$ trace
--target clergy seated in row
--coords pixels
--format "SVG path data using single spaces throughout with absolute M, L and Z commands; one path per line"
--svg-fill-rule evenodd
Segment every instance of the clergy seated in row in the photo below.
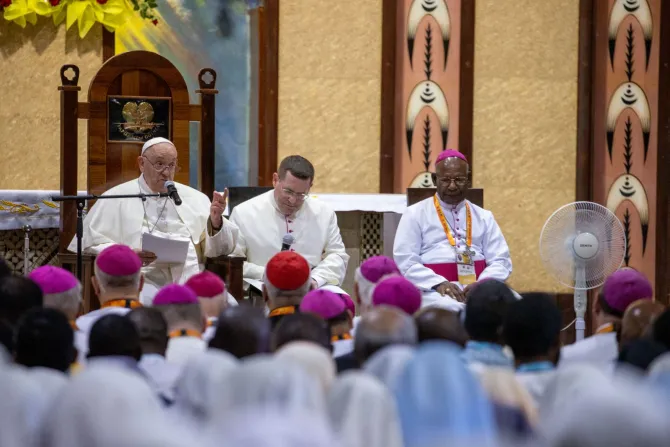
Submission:
M 222 216 L 226 206 L 227 192 L 220 194 L 215 191 L 212 201 L 202 193 L 186 185 L 174 183 L 182 202 L 180 206 L 171 198 L 166 197 L 134 198 L 98 200 L 85 217 L 82 246 L 85 251 L 97 254 L 110 245 L 117 244 L 127 245 L 137 252 L 148 256 L 153 254 L 143 250 L 144 245 L 161 246 L 168 255 L 162 256 L 143 268 L 145 284 L 142 290 L 141 302 L 149 305 L 153 297 L 162 286 L 172 283 L 183 283 L 193 275 L 203 270 L 205 258 L 230 254 L 234 248 L 238 233 L 237 228 Z M 141 175 L 136 179 L 123 183 L 108 190 L 102 195 L 127 195 L 167 193 L 166 181 L 172 182 L 179 167 L 177 163 L 177 151 L 173 143 L 163 138 L 154 138 L 144 143 L 138 162 Z M 72 240 L 68 249 L 76 252 L 76 240 Z
M 436 307 L 426 307 L 415 314 L 415 322 L 417 326 L 419 343 L 427 341 L 436 340 L 449 341 L 464 349 L 469 337 L 463 326 L 459 313 Z
M 593 319 L 596 330 L 595 334 L 582 340 L 566 346 L 561 349 L 560 366 L 576 363 L 590 363 L 602 368 L 610 373 L 618 356 L 618 340 L 621 328 L 621 320 L 628 306 L 641 299 L 651 300 L 653 296 L 653 290 L 651 284 L 643 274 L 635 270 L 626 268 L 615 272 L 607 278 L 600 293 L 592 306 Z
M 465 155 L 453 150 L 445 150 L 438 156 L 433 181 L 437 188 L 437 194 L 407 208 L 399 223 L 394 244 L 394 258 L 402 274 L 423 291 L 423 306 L 437 306 L 458 311 L 464 307 L 465 295 L 473 283 L 488 278 L 506 282 L 512 271 L 512 264 L 507 243 L 491 212 L 471 203 L 465 198 L 469 185 L 470 169 Z
M 234 254 L 246 257 L 242 274 L 249 284 L 258 284 L 263 279 L 266 266 L 271 257 L 281 249 L 288 249 L 302 255 L 307 261 L 311 271 L 310 278 L 314 288 L 330 286 L 337 292 L 343 292 L 339 287 L 343 282 L 349 257 L 346 253 L 334 210 L 325 203 L 315 198 L 308 198 L 315 176 L 315 170 L 311 163 L 301 156 L 293 155 L 282 160 L 277 173 L 273 174 L 273 190 L 251 199 L 235 207 L 230 217 L 231 222 L 239 228 L 239 234 Z
M 186 364 L 192 356 L 207 350 L 207 343 L 201 338 L 206 325 L 206 321 L 202 314 L 197 295 L 188 287 L 176 284 L 171 284 L 162 288 L 154 297 L 153 306 L 160 310 L 167 323 L 169 340 L 166 355 L 167 361 L 181 365 Z
M 643 338 L 650 338 L 649 335 L 657 318 L 666 310 L 666 306 L 659 302 L 646 299 L 642 299 L 634 302 L 628 306 L 622 318 L 619 340 L 619 350 L 620 354 L 627 346 Z
M 233 299 L 232 304 L 229 300 L 229 295 L 226 290 L 224 281 L 217 275 L 208 271 L 204 271 L 191 277 L 184 285 L 188 287 L 196 293 L 199 301 L 203 316 L 206 320 L 207 324 L 207 328 L 203 334 L 203 340 L 207 343 L 213 338 L 216 328 L 217 321 L 219 316 L 229 305 L 233 306 L 237 306 L 237 301 Z
M 516 370 L 516 379 L 523 385 L 533 398 L 536 406 L 540 403 L 548 383 L 554 378 L 560 352 L 560 334 L 562 326 L 561 312 L 550 295 L 542 293 L 524 293 L 521 299 L 511 303 L 508 308 L 503 325 L 502 335 L 506 344 L 513 352 Z
M 333 357 L 338 357 L 353 351 L 353 338 L 351 333 L 353 325 L 351 313 L 347 308 L 345 298 L 333 292 L 322 289 L 318 289 L 310 292 L 304 297 L 300 305 L 300 312 L 305 313 L 311 313 L 319 316 L 328 324 L 330 331 Z
M 361 368 L 370 357 L 385 347 L 393 345 L 416 345 L 418 341 L 417 336 L 417 330 L 413 318 L 397 308 L 388 306 L 380 306 L 372 309 L 365 314 L 360 321 L 354 339 L 354 351 L 350 353 L 335 358 L 338 373 L 348 370 Z
M 274 328 L 284 316 L 299 312 L 299 307 L 302 300 L 312 287 L 310 275 L 310 268 L 307 260 L 298 253 L 288 251 L 284 251 L 276 254 L 270 259 L 264 272 L 262 289 L 263 297 L 269 311 L 268 316 Z
M 229 307 L 219 316 L 214 336 L 209 343 L 209 348 L 227 352 L 239 359 L 270 352 L 270 342 L 272 330 L 270 321 L 266 316 L 263 310 L 255 307 L 247 306 Z
M 488 280 L 479 283 L 468 290 L 464 321 L 464 326 L 470 337 L 463 352 L 464 359 L 473 372 L 480 373 L 485 367 L 499 367 L 513 369 L 513 357 L 505 348 L 505 344 L 502 335 L 504 320 L 509 306 L 517 300 L 510 288 L 500 281 Z
M 84 363 L 88 350 L 88 343 L 89 333 L 94 323 L 101 317 L 112 314 L 119 315 L 124 315 L 134 308 L 141 307 L 139 298 L 143 285 L 142 262 L 138 255 L 128 246 L 115 244 L 104 249 L 96 258 L 94 264 L 94 275 L 92 279 L 92 284 L 100 302 L 101 308 L 80 316 L 76 321 L 77 332 L 75 336 L 75 345 L 79 352 L 79 361 Z
M 148 379 L 152 387 L 157 394 L 171 401 L 174 400 L 176 382 L 182 372 L 182 366 L 174 363 L 168 362 L 166 358 L 166 353 L 168 345 L 168 326 L 160 310 L 152 307 L 142 307 L 131 310 L 126 317 L 134 324 L 138 332 L 142 353 L 138 366 Z
M 82 300 L 82 288 L 80 283 L 76 277 L 70 272 L 59 267 L 47 265 L 39 267 L 31 271 L 28 277 L 38 285 L 43 293 L 43 306 L 49 308 L 55 309 L 63 313 L 68 319 L 73 329 L 77 329 L 75 321 L 80 312 Z

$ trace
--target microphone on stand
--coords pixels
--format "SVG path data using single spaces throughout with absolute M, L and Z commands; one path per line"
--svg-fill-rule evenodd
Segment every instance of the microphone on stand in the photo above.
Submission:
M 174 182 L 172 181 L 166 181 L 164 185 L 167 189 L 168 196 L 172 199 L 177 206 L 181 205 L 182 201 L 178 193 Z
M 289 250 L 291 246 L 295 241 L 295 240 L 294 236 L 290 233 L 286 233 L 283 237 L 282 242 L 281 251 L 285 251 Z

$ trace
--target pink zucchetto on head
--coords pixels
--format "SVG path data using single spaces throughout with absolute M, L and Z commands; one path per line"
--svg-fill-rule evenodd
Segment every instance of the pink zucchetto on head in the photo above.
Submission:
M 442 161 L 448 158 L 458 158 L 468 163 L 468 161 L 464 154 L 458 151 L 451 149 L 446 149 L 439 154 L 435 162 L 436 165 L 440 163 Z
M 199 298 L 213 298 L 225 293 L 225 283 L 219 276 L 209 271 L 204 271 L 191 277 L 184 285 L 194 291 Z
M 45 295 L 62 293 L 73 289 L 79 285 L 77 278 L 70 272 L 62 268 L 48 265 L 36 268 L 28 276 L 28 278 L 37 284 Z
M 345 294 L 339 294 L 340 298 L 341 297 L 345 304 L 346 309 L 352 313 L 352 315 L 355 315 L 356 311 L 355 303 L 354 302 L 349 295 Z
M 375 256 L 369 258 L 360 265 L 360 273 L 364 278 L 372 283 L 376 283 L 384 276 L 392 274 L 401 274 L 395 262 L 391 259 L 385 256 Z
M 373 306 L 385 305 L 395 307 L 400 309 L 409 315 L 412 315 L 420 309 L 422 300 L 421 293 L 417 287 L 408 280 L 401 276 L 394 276 L 385 279 L 378 283 L 373 292 L 372 298 Z
M 105 274 L 112 276 L 128 276 L 133 275 L 140 271 L 142 266 L 142 262 L 139 256 L 129 247 L 125 245 L 117 244 L 104 249 L 96 258 L 95 262 L 98 269 Z
M 345 303 L 340 295 L 330 291 L 322 289 L 319 289 L 308 292 L 303 298 L 300 305 L 300 313 L 312 313 L 318 315 L 325 320 L 328 320 L 344 313 L 347 309 Z
M 153 299 L 153 306 L 172 305 L 195 304 L 199 303 L 198 298 L 194 291 L 184 285 L 171 284 L 160 289 Z

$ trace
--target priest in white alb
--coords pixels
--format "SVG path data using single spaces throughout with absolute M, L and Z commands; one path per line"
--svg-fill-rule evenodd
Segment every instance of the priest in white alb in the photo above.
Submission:
M 311 269 L 312 288 L 330 287 L 335 292 L 344 292 L 339 288 L 344 278 L 349 257 L 346 253 L 339 229 L 335 212 L 325 203 L 309 196 L 315 173 L 313 165 L 305 158 L 297 155 L 293 155 L 282 159 L 277 173 L 273 174 L 273 190 L 260 195 L 236 206 L 232 211 L 230 221 L 239 228 L 239 235 L 233 255 L 245 256 L 247 260 L 244 264 L 243 275 L 247 283 L 255 285 L 262 281 L 267 262 L 280 250 L 285 249 L 297 252 L 307 260 Z M 283 245 L 287 241 L 292 243 Z
M 437 188 L 437 194 L 409 207 L 402 216 L 397 231 L 394 246 L 394 259 L 403 275 L 417 286 L 422 292 L 422 307 L 435 306 L 457 311 L 464 308 L 465 294 L 473 283 L 487 279 L 506 281 L 512 271 L 512 264 L 508 247 L 501 230 L 491 212 L 471 203 L 465 198 L 469 185 L 469 167 L 466 157 L 460 152 L 453 150 L 445 150 L 438 156 L 433 181 Z
M 172 197 L 149 197 L 144 201 L 139 198 L 103 199 L 97 201 L 85 217 L 82 246 L 84 251 L 97 253 L 114 244 L 123 244 L 129 246 L 141 255 L 145 252 L 155 252 L 160 249 L 156 260 L 143 268 L 144 282 L 141 297 L 142 304 L 150 304 L 158 289 L 169 283 L 182 283 L 202 270 L 205 257 L 213 257 L 230 254 L 235 246 L 238 232 L 237 228 L 223 217 L 227 199 L 227 190 L 222 194 L 214 192 L 212 202 L 202 193 L 186 185 L 173 182 L 182 203 L 178 207 Z M 131 195 L 167 192 L 166 182 L 172 182 L 178 169 L 177 150 L 173 143 L 164 138 L 154 138 L 144 143 L 138 162 L 141 173 L 139 177 L 109 189 L 103 195 Z M 68 247 L 70 251 L 76 251 L 76 237 Z

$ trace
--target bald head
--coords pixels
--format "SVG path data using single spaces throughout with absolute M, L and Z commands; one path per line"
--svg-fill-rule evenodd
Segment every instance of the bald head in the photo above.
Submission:
M 386 306 L 380 306 L 372 309 L 362 317 L 360 322 L 357 327 L 356 332 L 354 352 L 357 360 L 361 365 L 371 356 L 376 352 L 386 346 L 399 344 L 412 345 L 416 344 L 418 340 L 416 327 L 414 321 L 410 316 L 398 309 Z
M 215 334 L 209 344 L 210 348 L 219 349 L 228 352 L 238 358 L 243 358 L 260 353 L 266 353 L 270 351 L 271 324 L 261 309 L 245 305 L 228 308 L 219 316 Z
M 418 341 L 421 342 L 429 340 L 444 340 L 452 342 L 464 347 L 469 337 L 462 324 L 458 314 L 445 309 L 428 307 L 416 314 L 415 318 L 418 334 Z
M 661 315 L 666 310 L 665 306 L 657 302 L 649 300 L 639 300 L 629 305 L 625 312 L 622 320 L 621 331 L 620 346 L 623 347 L 636 340 L 651 334 L 652 327 L 657 317 Z

